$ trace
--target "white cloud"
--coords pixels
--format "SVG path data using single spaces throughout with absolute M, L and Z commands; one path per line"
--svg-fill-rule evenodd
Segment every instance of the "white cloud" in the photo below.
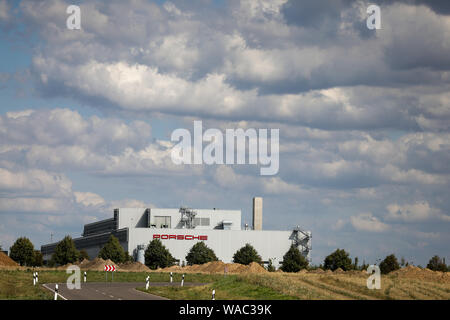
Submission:
M 62 174 L 52 173 L 41 170 L 33 169 L 29 169 L 22 171 L 11 171 L 6 169 L 0 168 L 0 192 L 1 194 L 13 197 L 19 194 L 24 195 L 30 195 L 43 197 L 60 196 L 67 197 L 71 192 L 72 182 Z
M 383 232 L 389 229 L 391 227 L 390 226 L 380 221 L 379 220 L 378 218 L 374 216 L 370 213 L 362 213 L 356 216 L 352 216 L 350 219 L 352 225 L 355 229 L 359 231 L 376 232 Z
M 6 22 L 10 20 L 10 8 L 7 1 L 5 0 L 1 0 L 0 3 L 0 21 L 5 22 Z
M 80 203 L 85 206 L 101 206 L 105 204 L 105 200 L 100 196 L 97 194 L 90 192 L 74 192 L 74 195 L 77 203 Z
M 437 218 L 446 221 L 450 221 L 450 216 L 442 213 L 439 209 L 431 207 L 427 201 L 418 202 L 411 204 L 400 205 L 398 204 L 389 204 L 387 207 L 388 214 L 386 215 L 386 219 L 394 220 L 398 220 L 406 222 L 414 222 L 428 220 L 433 218 Z
M 331 227 L 332 230 L 341 230 L 346 224 L 346 222 L 342 219 L 338 219 Z

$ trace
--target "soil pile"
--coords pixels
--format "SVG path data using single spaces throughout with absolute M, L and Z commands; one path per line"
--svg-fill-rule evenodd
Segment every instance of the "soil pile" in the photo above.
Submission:
M 317 268 L 317 269 L 309 271 L 309 273 L 311 273 L 322 274 L 326 272 L 321 268 Z
M 115 263 L 110 260 L 105 260 L 98 257 L 91 261 L 85 260 L 83 260 L 79 265 L 79 267 L 84 270 L 99 271 L 104 271 L 104 266 L 108 264 L 109 265 L 116 265 Z
M 389 275 L 393 275 L 399 278 L 405 278 L 426 281 L 437 281 L 441 282 L 450 283 L 450 273 L 448 272 L 433 271 L 427 268 L 423 269 L 413 266 L 409 266 L 400 269 L 393 272 L 389 273 Z
M 126 262 L 128 263 L 123 263 L 118 265 L 118 269 L 119 271 L 138 272 L 147 272 L 151 270 L 146 266 L 143 264 L 139 262 Z
M 255 262 L 251 262 L 253 263 L 250 263 L 247 269 L 247 270 L 243 271 L 246 273 L 259 274 L 263 273 L 267 273 L 268 271 L 263 267 L 259 264 Z
M 202 264 L 182 267 L 178 266 L 173 266 L 166 268 L 158 270 L 156 271 L 167 272 L 174 272 L 197 273 L 207 273 L 211 274 L 224 273 L 236 274 L 247 273 L 264 273 L 268 271 L 259 264 L 254 262 L 249 265 L 244 265 L 236 263 L 225 263 L 221 261 L 215 261 Z
M 98 257 L 91 261 L 85 259 L 72 265 L 78 266 L 81 270 L 92 271 L 104 271 L 104 265 L 113 265 L 116 267 L 116 271 L 135 272 L 148 272 L 151 270 L 146 266 L 139 262 L 129 262 L 117 264 L 109 259 L 105 260 Z M 62 266 L 57 267 L 56 270 L 65 270 L 73 264 L 67 264 Z
M 18 266 L 18 264 L 5 254 L 2 252 L 0 252 L 0 266 L 4 266 L 11 267 Z

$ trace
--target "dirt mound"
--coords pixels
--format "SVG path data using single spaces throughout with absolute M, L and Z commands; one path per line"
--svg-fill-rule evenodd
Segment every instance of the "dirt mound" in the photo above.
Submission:
M 227 272 L 228 273 L 241 273 L 245 272 L 248 267 L 248 266 L 236 263 L 228 263 L 230 264 L 226 264 Z
M 128 263 L 123 263 L 118 265 L 118 269 L 121 271 L 140 272 L 147 272 L 151 270 L 146 266 L 143 264 L 139 262 L 126 262 Z
M 259 264 L 255 262 L 251 262 L 253 263 L 250 263 L 247 269 L 247 270 L 243 271 L 246 273 L 258 274 L 263 273 L 267 273 L 268 271 L 263 267 Z
M 178 272 L 183 270 L 183 268 L 181 266 L 175 265 L 167 268 L 161 269 L 159 267 L 157 271 L 166 272 Z
M 88 265 L 90 261 L 88 259 L 84 259 L 80 262 L 76 264 L 81 268 L 82 268 L 87 265 Z
M 83 260 L 83 262 L 79 265 L 81 269 L 85 270 L 98 271 L 104 271 L 104 266 L 108 264 L 109 265 L 116 265 L 115 263 L 108 259 L 108 261 L 98 257 L 91 261 L 87 261 Z
M 178 266 L 173 266 L 159 270 L 157 271 L 166 272 L 172 272 L 195 273 L 208 273 L 212 274 L 223 273 L 237 274 L 244 273 L 263 273 L 268 271 L 260 265 L 256 263 L 251 263 L 249 266 L 236 263 L 225 263 L 221 261 L 214 261 L 203 264 L 182 267 Z
M 8 266 L 10 267 L 19 266 L 18 264 L 5 254 L 2 252 L 0 252 L 0 266 Z
M 338 273 L 341 274 L 346 272 L 342 269 L 340 268 L 336 268 L 338 269 L 334 270 L 334 273 Z
M 203 265 L 201 270 L 204 272 L 215 273 L 223 273 L 225 270 L 226 264 L 221 261 L 213 261 L 215 262 L 210 262 Z
M 436 281 L 441 282 L 450 283 L 450 274 L 447 272 L 433 271 L 427 268 L 423 269 L 413 266 L 409 266 L 402 268 L 388 274 L 400 278 L 405 278 L 426 281 Z
M 318 274 L 322 274 L 326 272 L 321 268 L 316 268 L 318 269 L 310 270 L 309 273 Z

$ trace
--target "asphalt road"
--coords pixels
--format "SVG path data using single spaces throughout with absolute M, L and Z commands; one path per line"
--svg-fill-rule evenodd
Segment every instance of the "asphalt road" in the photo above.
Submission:
M 169 300 L 166 298 L 146 293 L 136 290 L 136 288 L 141 287 L 141 288 L 145 287 L 145 282 L 88 282 L 86 283 L 81 283 L 81 289 L 68 289 L 66 283 L 58 283 L 59 288 L 58 292 L 60 296 L 58 299 L 73 300 Z M 180 285 L 173 283 L 172 284 L 165 282 L 157 283 L 153 282 L 149 286 L 159 286 Z M 43 286 L 54 292 L 55 287 L 55 283 L 48 284 L 44 284 Z M 184 285 L 200 285 L 202 284 L 187 283 Z

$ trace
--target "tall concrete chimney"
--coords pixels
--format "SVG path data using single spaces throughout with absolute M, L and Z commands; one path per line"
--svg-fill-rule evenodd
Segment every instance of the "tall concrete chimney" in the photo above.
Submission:
M 256 230 L 262 230 L 262 215 L 263 205 L 263 201 L 262 197 L 254 197 L 253 200 L 253 229 Z

